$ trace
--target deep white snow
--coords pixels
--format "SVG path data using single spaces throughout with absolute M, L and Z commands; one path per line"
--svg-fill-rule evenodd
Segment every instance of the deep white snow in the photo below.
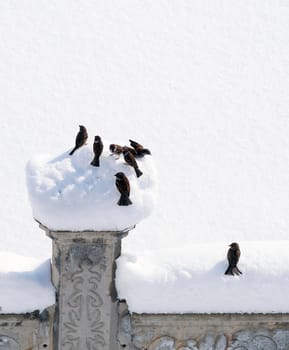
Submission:
M 120 298 L 125 298 L 131 311 L 142 313 L 189 313 L 193 312 L 202 313 L 247 312 L 251 313 L 278 312 L 289 312 L 288 298 L 289 292 L 289 270 L 288 261 L 289 241 L 267 241 L 265 242 L 240 242 L 241 256 L 238 266 L 243 275 L 233 276 L 224 275 L 227 265 L 226 255 L 228 248 L 226 242 L 203 244 L 196 243 L 186 247 L 134 252 L 122 255 L 117 261 L 117 287 Z
M 37 309 L 42 310 L 46 307 L 55 303 L 55 291 L 50 278 L 50 260 L 42 262 L 34 258 L 30 258 L 7 252 L 0 252 L 0 313 L 21 313 L 30 312 Z
M 79 148 L 71 157 L 68 150 L 57 157 L 45 156 L 37 156 L 27 164 L 27 182 L 34 218 L 43 225 L 54 230 L 82 231 L 87 230 L 104 231 L 121 231 L 134 226 L 151 213 L 155 204 L 155 198 L 157 194 L 156 176 L 151 155 L 136 159 L 139 168 L 143 173 L 140 177 L 136 176 L 134 168 L 125 163 L 123 156 L 116 157 L 108 151 L 110 143 L 104 142 L 104 150 L 100 158 L 100 167 L 89 165 L 94 157 L 91 143 Z M 120 206 L 116 204 L 121 196 L 115 185 L 116 172 L 122 172 L 127 176 L 130 186 L 130 199 L 132 204 L 128 206 Z
M 162 271 L 162 252 L 175 250 L 174 257 L 186 261 L 188 254 L 198 244 L 205 244 L 208 251 L 214 251 L 215 243 L 221 250 L 199 259 L 208 263 L 206 272 L 196 263 L 187 262 L 193 279 L 196 271 L 201 271 L 208 286 L 214 280 L 221 289 L 237 284 L 249 289 L 253 274 L 259 276 L 259 281 L 268 294 L 284 287 L 282 276 L 286 277 L 285 267 L 272 270 L 268 261 L 279 254 L 279 246 L 287 245 L 289 221 L 289 137 L 289 4 L 285 0 L 254 2 L 247 0 L 226 1 L 195 0 L 150 1 L 132 0 L 117 1 L 29 0 L 24 2 L 4 0 L 0 2 L 0 64 L 1 166 L 0 177 L 1 199 L 0 220 L 1 224 L 0 251 L 45 261 L 51 256 L 51 242 L 33 219 L 26 187 L 25 168 L 29 159 L 40 154 L 57 155 L 72 148 L 79 123 L 88 127 L 90 145 L 95 134 L 118 144 L 131 138 L 151 149 L 159 181 L 158 199 L 153 214 L 139 224 L 123 242 L 123 258 L 119 260 L 118 284 L 121 288 L 121 272 L 139 263 L 125 263 L 125 257 L 140 254 L 139 260 L 151 254 Z M 228 279 L 223 276 L 227 244 L 235 241 L 240 242 L 242 253 L 240 265 L 244 273 L 240 278 Z M 260 243 L 269 247 L 262 256 L 258 256 L 258 275 L 247 260 L 255 261 L 248 252 Z M 10 296 L 16 287 L 10 288 L 7 282 L 1 295 Z M 10 257 L 0 266 L 9 276 Z M 266 311 L 269 303 L 260 297 L 257 304 Z M 251 306 L 245 294 L 242 312 Z M 287 311 L 288 306 L 280 296 L 280 309 Z M 14 299 L 14 308 L 24 305 L 22 299 Z M 204 297 L 197 307 L 207 309 L 207 301 Z M 265 275 L 278 275 L 268 285 Z M 1 296 L 0 305 L 9 311 L 8 305 Z M 141 272 L 133 275 L 138 282 L 143 279 Z M 166 270 L 177 275 L 178 266 Z M 191 304 L 184 291 L 181 298 Z M 130 309 L 141 307 L 131 301 Z M 18 272 L 24 271 L 24 267 L 19 263 Z M 219 264 L 215 270 L 210 267 Z

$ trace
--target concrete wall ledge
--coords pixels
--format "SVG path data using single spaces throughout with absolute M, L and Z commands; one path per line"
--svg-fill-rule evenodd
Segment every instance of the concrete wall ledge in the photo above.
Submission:
M 30 313 L 18 314 L 0 314 L 0 350 L 36 350 L 45 349 L 50 350 L 52 342 L 52 323 L 54 308 L 53 306 L 46 309 L 40 315 L 38 310 Z

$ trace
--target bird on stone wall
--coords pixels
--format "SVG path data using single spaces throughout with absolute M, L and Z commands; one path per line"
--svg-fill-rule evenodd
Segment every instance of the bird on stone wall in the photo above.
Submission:
M 101 153 L 102 155 L 103 147 L 103 143 L 100 136 L 95 136 L 93 147 L 94 155 L 94 157 L 91 163 L 92 167 L 93 166 L 99 167 L 99 160 Z
M 79 148 L 83 146 L 86 142 L 88 138 L 88 134 L 86 129 L 83 125 L 79 125 L 80 130 L 79 131 L 76 137 L 75 142 L 75 146 L 71 152 L 70 151 L 69 155 L 73 155 L 74 152 Z
M 138 165 L 133 154 L 128 150 L 125 149 L 123 153 L 124 159 L 126 163 L 134 168 L 135 172 L 137 177 L 139 177 L 143 174 L 138 167 Z
M 229 245 L 229 247 L 230 247 L 227 253 L 227 259 L 229 264 L 227 270 L 225 271 L 225 275 L 238 275 L 242 274 L 242 273 L 237 266 L 241 254 L 240 249 L 238 243 L 234 242 Z
M 145 155 L 151 155 L 151 153 L 149 149 L 143 147 L 142 145 L 135 141 L 131 140 L 128 141 L 130 141 L 130 145 L 135 149 L 136 153 L 136 157 L 143 157 Z
M 120 206 L 127 206 L 132 204 L 131 200 L 129 199 L 130 191 L 130 186 L 129 181 L 125 174 L 123 172 L 119 172 L 115 174 L 116 178 L 115 184 L 117 188 L 121 195 L 119 200 L 117 204 Z

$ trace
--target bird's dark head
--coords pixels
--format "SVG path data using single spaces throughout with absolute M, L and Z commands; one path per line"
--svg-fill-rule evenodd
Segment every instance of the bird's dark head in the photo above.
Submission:
M 111 152 L 114 152 L 116 147 L 115 144 L 110 144 L 109 149 Z
M 95 136 L 94 141 L 97 142 L 101 140 L 100 136 Z
M 230 249 L 237 250 L 239 249 L 239 247 L 238 243 L 234 242 L 232 243 L 228 246 L 232 248 Z
M 123 172 L 119 172 L 114 175 L 115 176 L 120 179 L 123 179 L 125 175 L 124 174 Z
M 80 130 L 86 130 L 86 129 L 83 125 L 79 125 Z

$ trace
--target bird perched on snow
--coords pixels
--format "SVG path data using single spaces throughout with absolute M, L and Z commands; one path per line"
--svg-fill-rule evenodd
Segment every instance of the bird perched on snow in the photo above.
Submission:
M 125 162 L 129 165 L 133 167 L 135 171 L 137 177 L 139 177 L 143 174 L 138 167 L 138 165 L 135 159 L 135 158 L 132 153 L 128 150 L 124 150 L 123 154 Z
M 112 153 L 113 154 L 119 156 L 125 151 L 130 151 L 133 155 L 137 155 L 137 153 L 135 149 L 130 147 L 125 146 L 121 146 L 117 144 L 111 144 L 109 147 L 109 148 Z
M 117 144 L 110 144 L 109 149 L 112 153 L 112 155 L 115 155 L 119 157 L 122 153 L 123 151 L 123 147 Z
M 123 148 L 123 153 L 127 151 L 128 151 L 135 157 L 137 156 L 137 152 L 134 148 L 126 146 L 121 147 Z
M 79 125 L 80 130 L 79 131 L 76 137 L 75 143 L 75 147 L 73 149 L 69 154 L 69 155 L 73 155 L 74 152 L 79 148 L 83 146 L 86 142 L 88 138 L 88 134 L 86 129 L 83 125 Z
M 102 155 L 103 148 L 103 144 L 101 139 L 100 136 L 95 136 L 93 147 L 94 155 L 94 157 L 91 163 L 92 167 L 93 166 L 99 167 L 99 160 L 101 153 Z
M 151 155 L 151 153 L 149 149 L 145 148 L 140 144 L 132 140 L 128 140 L 130 141 L 130 145 L 134 148 L 136 152 L 136 156 L 139 157 L 143 157 L 145 155 Z
M 132 204 L 131 200 L 129 199 L 130 191 L 130 186 L 129 181 L 126 176 L 123 172 L 119 172 L 115 174 L 116 178 L 116 179 L 115 183 L 117 188 L 121 195 L 119 200 L 117 204 L 120 206 L 127 206 Z
M 242 273 L 237 266 L 241 254 L 240 249 L 238 243 L 234 242 L 229 245 L 229 247 L 230 247 L 227 253 L 227 257 L 229 265 L 226 271 L 225 272 L 226 275 L 238 275 L 242 274 Z

